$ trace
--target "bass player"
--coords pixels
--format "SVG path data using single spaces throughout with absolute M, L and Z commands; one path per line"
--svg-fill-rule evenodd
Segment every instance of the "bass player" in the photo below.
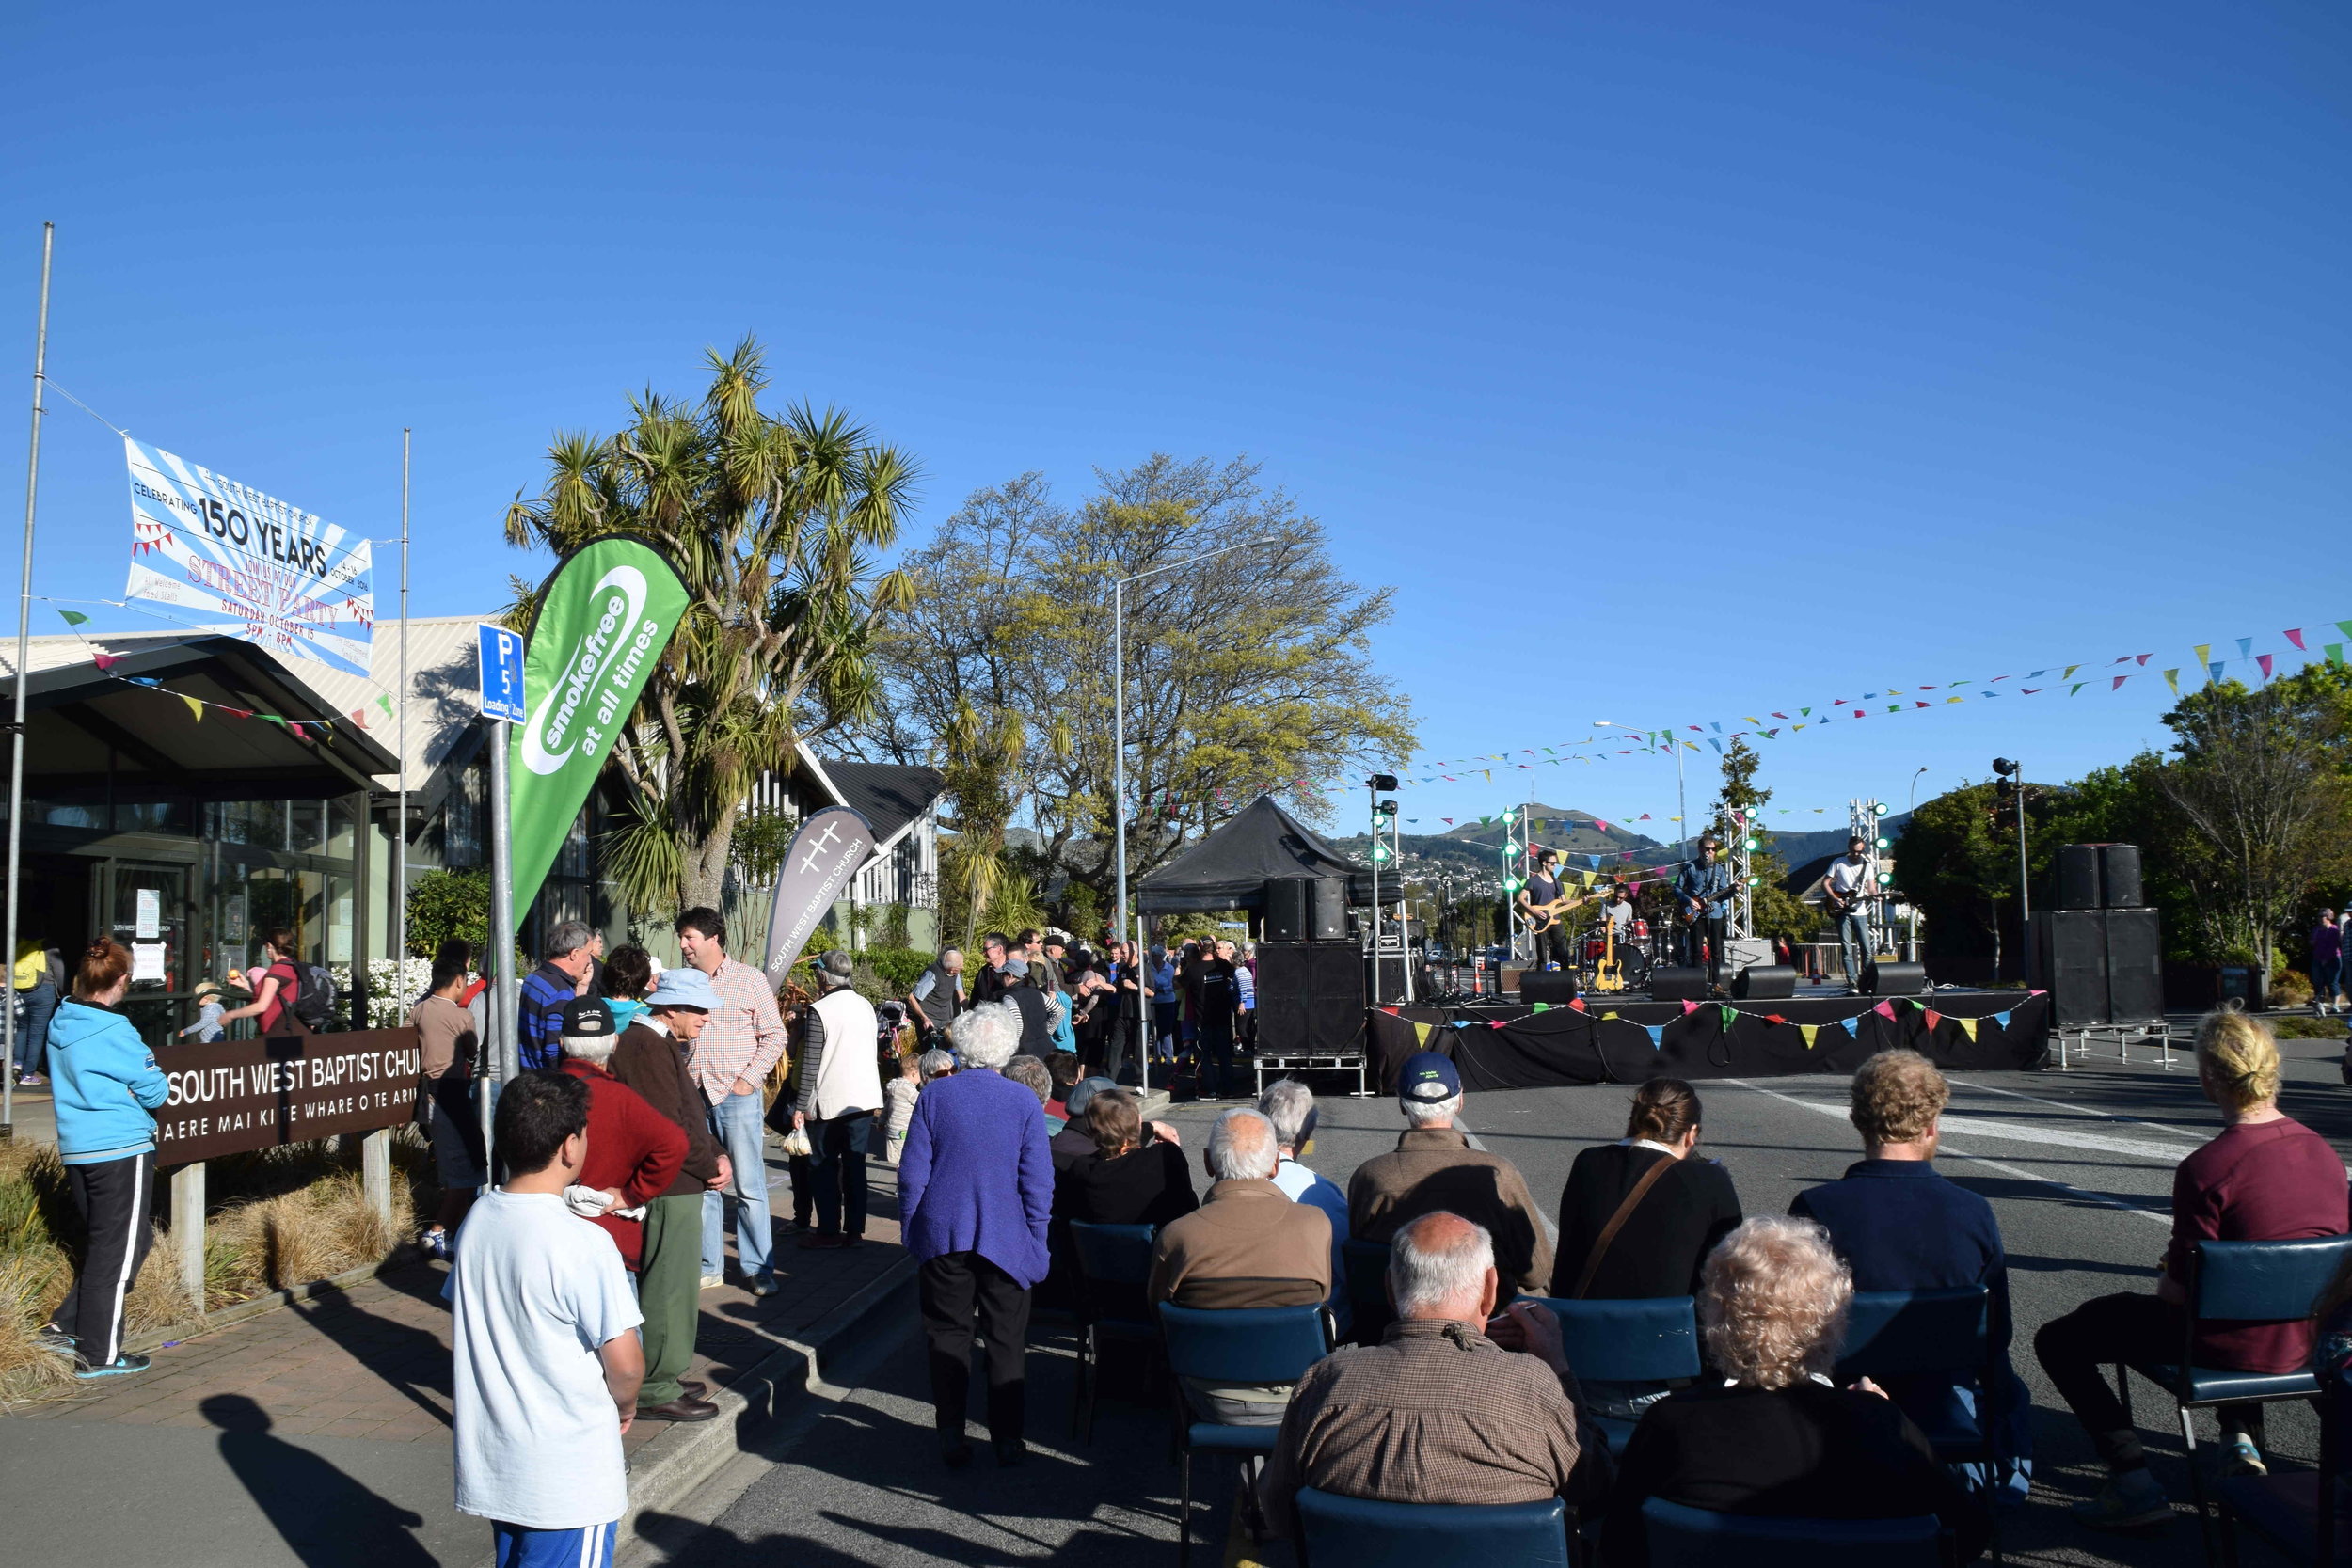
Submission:
M 1528 879 L 1516 898 L 1522 917 L 1528 921 L 1534 939 L 1534 962 L 1538 969 L 1569 969 L 1573 967 L 1570 946 L 1561 924 L 1561 917 L 1588 899 L 1564 895 L 1554 868 L 1558 856 L 1550 848 L 1538 848 Z

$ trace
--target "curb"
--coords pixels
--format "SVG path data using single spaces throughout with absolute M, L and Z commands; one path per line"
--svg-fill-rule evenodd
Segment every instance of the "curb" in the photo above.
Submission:
M 902 1254 L 888 1269 L 809 1328 L 804 1339 L 788 1339 L 730 1384 L 712 1390 L 708 1397 L 722 1408 L 720 1416 L 708 1421 L 677 1425 L 632 1459 L 628 1476 L 628 1508 L 620 1521 L 618 1540 L 630 1541 L 640 1513 L 668 1508 L 749 1449 L 751 1440 L 823 1381 L 823 1366 L 869 1334 L 913 1323 L 912 1313 L 894 1310 L 902 1295 L 910 1307 L 917 1267 L 912 1256 Z
M 377 1262 L 361 1264 L 329 1276 L 273 1290 L 180 1323 L 123 1338 L 125 1353 L 144 1354 L 172 1343 L 190 1340 L 285 1307 L 292 1303 L 346 1291 L 349 1288 L 418 1261 L 421 1255 L 405 1244 Z

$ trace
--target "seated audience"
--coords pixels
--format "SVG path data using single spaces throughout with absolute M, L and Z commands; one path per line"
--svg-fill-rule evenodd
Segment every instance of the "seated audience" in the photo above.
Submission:
M 1560 1199 L 1558 1257 L 1551 1275 L 1550 1293 L 1557 1297 L 1604 1299 L 1675 1297 L 1694 1294 L 1706 1254 L 1742 1219 L 1734 1182 L 1720 1163 L 1692 1155 L 1701 1135 L 1700 1101 L 1689 1084 L 1674 1078 L 1653 1078 L 1635 1091 L 1624 1140 L 1585 1149 L 1577 1156 Z
M 1393 1235 L 1387 1284 L 1397 1316 L 1380 1344 L 1338 1350 L 1310 1370 L 1295 1387 L 1259 1491 L 1269 1526 L 1296 1540 L 1295 1494 L 1301 1486 L 1364 1499 L 1418 1504 L 1484 1505 L 1539 1502 L 1557 1495 L 1583 1504 L 1606 1493 L 1609 1467 L 1605 1439 L 1579 1412 L 1575 1380 L 1563 1356 L 1557 1321 L 1540 1305 L 1518 1302 L 1502 1321 L 1518 1349 L 1507 1348 L 1486 1333 L 1501 1285 L 1492 1241 L 1481 1226 L 1441 1211 L 1410 1220 Z
M 1281 1156 L 1272 1180 L 1294 1201 L 1311 1205 L 1324 1212 L 1331 1227 L 1331 1291 L 1327 1304 L 1343 1338 L 1352 1330 L 1352 1314 L 1342 1248 L 1350 1236 L 1346 1196 L 1336 1183 L 1299 1162 L 1310 1151 L 1318 1115 L 1311 1091 L 1302 1082 L 1286 1078 L 1270 1085 L 1261 1096 L 1257 1107 L 1274 1127 Z
M 1460 1079 L 1452 1060 L 1435 1052 L 1420 1052 L 1407 1059 L 1399 1076 L 1399 1103 L 1409 1125 L 1393 1151 L 1369 1159 L 1355 1171 L 1348 1192 L 1351 1233 L 1359 1240 L 1386 1243 L 1407 1221 L 1440 1210 L 1460 1215 L 1488 1231 L 1505 1285 L 1534 1294 L 1547 1290 L 1552 1272 L 1552 1248 L 1542 1218 L 1521 1175 L 1508 1160 L 1470 1147 L 1466 1134 L 1453 1127 L 1464 1101 Z
M 1033 1056 L 1018 1055 L 1004 1069 L 1004 1076 L 1028 1088 L 1038 1096 L 1041 1108 L 1051 1097 L 1052 1085 L 1046 1063 Z
M 1827 1383 L 1843 1334 L 1852 1283 L 1819 1227 L 1804 1221 L 1759 1216 L 1743 1222 L 1708 1256 L 1697 1305 L 1708 1362 L 1723 1378 L 1676 1392 L 1646 1409 L 1627 1449 L 1604 1522 L 1600 1554 L 1610 1568 L 1645 1568 L 1649 1560 L 1642 1507 L 1650 1497 L 1720 1513 L 1829 1519 L 1895 1518 L 1936 1514 L 1952 1533 L 1960 1562 L 1975 1559 L 1990 1533 L 1983 1510 L 1934 1458 L 1932 1447 L 1899 1408 L 1867 1383 L 1843 1389 Z
M 2118 1361 L 2172 1361 L 2180 1355 L 2192 1251 L 2203 1240 L 2277 1240 L 2342 1234 L 2345 1229 L 2347 1191 L 2344 1164 L 2326 1139 L 2279 1111 L 2280 1056 L 2267 1025 L 2245 1013 L 2217 1012 L 2201 1021 L 2196 1049 L 2201 1086 L 2221 1112 L 2225 1130 L 2179 1164 L 2173 1180 L 2171 1237 L 2153 1294 L 2122 1293 L 2097 1298 L 2043 1325 L 2034 1340 L 2038 1361 L 2088 1432 L 2109 1473 L 2098 1495 L 2073 1510 L 2081 1522 L 2097 1528 L 2132 1528 L 2169 1519 L 2171 1506 L 2150 1471 L 2141 1444 L 2106 1373 Z M 2204 1328 L 2192 1349 L 2196 1365 L 2261 1373 L 2300 1370 L 2311 1363 L 2314 1324 L 2300 1318 L 2280 1323 L 2235 1323 Z M 2219 1406 L 2224 1465 L 2230 1474 L 2264 1474 L 2262 1405 Z
M 1058 1134 L 1067 1125 L 1071 1116 L 1067 1103 L 1068 1094 L 1087 1074 L 1078 1055 L 1057 1052 L 1047 1065 L 1052 1084 L 1052 1090 L 1044 1105 L 1049 1134 Z
M 1094 1094 L 1116 1086 L 1107 1077 L 1094 1076 L 1083 1079 L 1072 1086 L 1064 1100 L 1066 1121 L 1062 1130 L 1052 1134 L 1049 1143 L 1058 1188 L 1065 1174 L 1079 1162 L 1091 1158 L 1098 1151 L 1087 1117 L 1088 1107 Z
M 1163 1225 L 1198 1208 L 1198 1201 L 1181 1148 L 1141 1120 L 1137 1097 L 1129 1090 L 1099 1090 L 1087 1102 L 1087 1119 L 1097 1153 L 1073 1164 L 1069 1176 L 1067 1218 L 1086 1224 Z
M 1996 1465 L 2003 1486 L 2022 1497 L 2030 1488 L 2031 1397 L 2007 1363 L 2012 1325 L 2003 1243 L 1992 1207 L 1985 1198 L 1941 1177 L 1932 1166 L 1949 1088 L 1937 1067 L 1916 1052 L 1883 1051 L 1866 1061 L 1851 1080 L 1850 1118 L 1864 1141 L 1864 1158 L 1836 1181 L 1808 1189 L 1793 1199 L 1789 1213 L 1822 1225 L 1859 1291 L 1886 1291 L 1981 1285 L 1991 1288 L 1990 1330 L 2003 1360 L 2002 1420 L 1994 1437 Z M 1887 1392 L 1925 1430 L 1978 1431 L 1977 1381 L 1928 1375 L 1893 1380 Z

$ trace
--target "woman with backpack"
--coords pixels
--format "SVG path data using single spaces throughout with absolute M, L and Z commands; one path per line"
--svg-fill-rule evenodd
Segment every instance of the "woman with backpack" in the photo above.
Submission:
M 256 999 L 244 1006 L 222 1013 L 218 1022 L 224 1024 L 242 1018 L 259 1015 L 258 1031 L 262 1037 L 292 1032 L 314 1032 L 324 1022 L 323 1016 L 316 1024 L 300 1016 L 304 974 L 297 958 L 294 932 L 283 927 L 267 932 L 262 944 L 267 966 L 258 973 L 248 969 L 245 977 Z

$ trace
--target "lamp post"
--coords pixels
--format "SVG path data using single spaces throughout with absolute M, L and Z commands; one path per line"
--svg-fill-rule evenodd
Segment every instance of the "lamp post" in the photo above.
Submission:
M 1917 963 L 1917 908 L 1915 902 L 1906 895 L 1906 907 L 1909 911 L 1905 959 L 1909 962 Z M 1906 831 L 1915 808 L 1915 793 L 1919 777 L 1930 769 L 1923 764 L 1912 777 L 1906 810 Z
M 1996 756 L 1992 765 L 1994 773 L 2010 782 L 2016 800 L 2021 914 L 2020 938 L 2020 971 L 2029 986 L 2033 977 L 2033 954 L 2030 922 L 2025 784 L 2022 762 Z
M 1674 752 L 1677 767 L 1677 809 L 1682 832 L 1677 848 L 1677 860 L 1687 858 L 1690 834 L 1684 776 L 1683 751 L 1682 744 L 1668 731 L 1655 732 L 1665 735 Z M 1610 721 L 1597 720 L 1593 722 L 1598 726 L 1631 728 Z
M 1115 845 L 1116 918 L 1122 941 L 1130 936 L 1127 863 L 1127 832 L 1124 777 L 1123 591 L 1126 584 L 1240 549 L 1279 542 L 1269 537 L 1250 540 L 1190 556 L 1114 579 L 1114 680 L 1115 742 L 1113 806 Z M 1149 1008 L 1139 1006 L 1137 1025 L 1139 1043 L 1138 1068 L 1140 1087 L 1148 1096 L 1151 1043 Z M 1134 960 L 1139 967 L 1144 958 L 1139 928 L 1134 934 Z

